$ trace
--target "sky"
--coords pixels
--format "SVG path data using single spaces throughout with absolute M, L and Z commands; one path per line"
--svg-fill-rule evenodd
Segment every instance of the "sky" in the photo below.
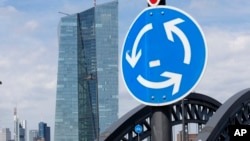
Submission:
M 13 110 L 16 106 L 19 119 L 28 120 L 28 129 L 37 129 L 39 121 L 44 121 L 51 127 L 53 133 L 54 125 L 57 71 L 58 51 L 58 40 L 57 31 L 59 20 L 65 15 L 58 13 L 61 12 L 71 14 L 83 11 L 93 6 L 94 1 L 86 0 L 55 0 L 48 2 L 41 0 L 0 0 L 0 79 L 3 83 L 0 87 L 0 128 L 10 128 L 13 132 Z M 249 11 L 250 1 L 246 0 L 166 0 L 167 5 L 176 7 L 186 12 L 194 18 L 199 24 L 203 31 L 207 43 L 208 57 L 207 63 L 204 75 L 194 91 L 208 95 L 223 103 L 231 96 L 244 89 L 250 87 L 250 54 L 250 9 Z M 147 0 L 119 0 L 119 54 L 120 54 L 125 36 L 131 24 L 136 17 L 147 5 Z M 119 81 L 119 116 L 121 116 L 136 106 L 140 104 L 129 95 L 120 76 Z M 98 4 L 108 2 L 111 0 L 96 0 Z

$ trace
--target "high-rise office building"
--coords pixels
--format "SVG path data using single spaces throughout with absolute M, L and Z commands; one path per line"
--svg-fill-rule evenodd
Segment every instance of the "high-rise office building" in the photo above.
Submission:
M 25 120 L 21 120 L 19 124 L 19 137 L 20 141 L 27 141 L 27 121 Z
M 59 56 L 58 67 L 57 88 L 56 105 L 55 128 L 55 141 L 93 141 L 98 136 L 99 132 L 103 131 L 113 123 L 118 117 L 118 1 L 116 0 L 108 3 L 97 5 L 96 6 L 77 14 L 69 15 L 62 18 L 59 25 Z
M 30 130 L 29 133 L 29 141 L 37 141 L 38 139 L 38 130 Z
M 14 139 L 15 141 L 19 141 L 19 121 L 17 115 L 17 109 L 15 106 L 14 111 Z
M 3 128 L 0 132 L 0 141 L 10 141 L 11 139 L 11 132 L 9 128 Z
M 38 138 L 41 140 L 46 141 L 50 141 L 50 129 L 49 125 L 48 127 L 46 123 L 42 122 L 39 123 Z
M 17 114 L 17 109 L 15 106 L 14 111 L 14 141 L 27 141 L 27 132 L 26 134 L 27 128 L 27 121 L 25 120 L 19 120 Z

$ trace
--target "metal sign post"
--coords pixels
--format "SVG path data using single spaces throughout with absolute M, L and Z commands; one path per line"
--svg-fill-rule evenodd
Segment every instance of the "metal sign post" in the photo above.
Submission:
M 140 134 L 142 133 L 143 129 L 143 127 L 139 124 L 137 124 L 134 129 L 138 136 L 138 141 L 140 141 Z
M 172 141 L 172 133 L 171 118 L 171 114 L 169 106 L 161 106 L 157 107 L 152 107 L 151 127 L 151 129 L 152 141 Z
M 162 107 L 152 107 L 152 111 L 151 126 L 152 131 L 151 132 L 152 137 L 152 141 L 172 141 L 172 128 L 169 129 L 171 121 L 171 114 L 169 110 L 168 112 L 168 107 L 166 106 Z M 155 0 L 157 1 L 148 0 L 148 7 L 157 5 L 155 4 L 161 5 L 165 5 L 165 0 Z M 154 2 L 156 3 L 153 3 Z
M 184 99 L 182 99 L 182 141 L 186 141 L 185 138 L 186 135 L 185 134 L 186 130 L 185 132 L 185 112 Z

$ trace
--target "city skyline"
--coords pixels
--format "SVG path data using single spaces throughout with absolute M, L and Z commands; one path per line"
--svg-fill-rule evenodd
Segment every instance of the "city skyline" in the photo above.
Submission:
M 0 128 L 0 130 L 1 130 L 6 133 L 6 136 L 8 138 L 9 138 L 14 141 L 31 141 L 31 136 L 30 134 L 32 133 L 34 137 L 34 131 L 37 131 L 36 139 L 41 139 L 45 138 L 46 140 L 44 141 L 50 141 L 50 127 L 46 125 L 48 124 L 46 123 L 41 121 L 36 125 L 38 125 L 36 130 L 34 129 L 32 129 L 28 130 L 27 125 L 27 120 L 24 119 L 20 119 L 18 115 L 18 111 L 17 107 L 14 107 L 13 118 L 13 131 L 11 135 L 11 128 Z M 8 132 L 9 135 L 7 135 Z
M 0 79 L 3 83 L 0 87 L 1 100 L 0 101 L 0 111 L 1 115 L 0 124 L 0 128 L 8 127 L 13 131 L 13 107 L 17 105 L 19 112 L 19 118 L 28 120 L 28 129 L 34 129 L 41 118 L 54 128 L 54 116 L 57 63 L 58 50 L 57 27 L 60 17 L 65 16 L 57 12 L 62 12 L 70 14 L 85 10 L 93 6 L 93 1 L 52 1 L 56 3 L 46 3 L 43 1 L 31 1 L 23 2 L 15 0 L 11 1 L 7 0 L 2 0 L 0 3 L 0 14 L 1 26 L 0 39 L 1 43 L 0 48 Z M 250 15 L 250 10 L 248 10 L 250 2 L 246 1 L 241 2 L 234 0 L 229 2 L 224 0 L 220 1 L 192 0 L 185 1 L 167 0 L 167 5 L 175 6 L 185 11 L 195 18 L 203 30 L 208 46 L 208 62 L 204 76 L 195 91 L 209 95 L 223 103 L 228 97 L 245 88 L 250 86 L 248 70 L 250 70 L 248 60 L 250 32 L 248 28 L 250 21 L 247 17 Z M 146 6 L 146 0 L 133 1 L 123 0 L 119 1 L 119 48 L 121 48 L 123 43 L 124 37 L 130 26 L 133 20 Z M 140 103 L 134 100 L 127 92 L 120 80 L 119 101 L 120 108 L 119 117 Z M 97 3 L 109 2 L 107 0 L 97 0 Z

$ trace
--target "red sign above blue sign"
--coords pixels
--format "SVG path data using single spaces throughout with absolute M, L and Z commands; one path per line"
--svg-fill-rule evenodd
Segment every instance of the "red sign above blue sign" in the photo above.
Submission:
M 160 1 L 161 0 L 147 0 L 149 5 L 151 6 L 155 6 L 159 5 Z

